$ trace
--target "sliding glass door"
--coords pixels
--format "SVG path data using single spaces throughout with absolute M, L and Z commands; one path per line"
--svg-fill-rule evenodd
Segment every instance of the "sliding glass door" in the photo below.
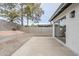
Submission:
M 66 43 L 66 17 L 65 17 L 61 18 L 61 19 L 56 21 L 55 24 L 55 37 L 56 37 L 63 42 Z

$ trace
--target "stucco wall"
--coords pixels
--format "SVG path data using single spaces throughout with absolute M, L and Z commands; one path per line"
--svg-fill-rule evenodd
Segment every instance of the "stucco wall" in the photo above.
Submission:
M 63 17 L 64 16 L 66 16 L 66 46 L 68 47 L 78 54 L 79 54 L 79 4 L 77 3 L 78 4 L 73 4 L 70 6 L 65 10 L 58 16 L 53 20 L 55 21 Z M 74 14 L 76 15 L 75 18 L 70 18 L 70 15 L 69 15 L 72 10 L 75 10 L 76 13 Z

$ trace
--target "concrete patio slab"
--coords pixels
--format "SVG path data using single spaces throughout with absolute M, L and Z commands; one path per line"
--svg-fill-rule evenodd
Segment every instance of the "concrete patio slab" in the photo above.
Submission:
M 14 53 L 13 52 L 12 56 L 75 56 L 76 54 L 66 47 L 61 44 L 53 38 L 51 37 L 33 37 L 27 42 L 19 49 Z

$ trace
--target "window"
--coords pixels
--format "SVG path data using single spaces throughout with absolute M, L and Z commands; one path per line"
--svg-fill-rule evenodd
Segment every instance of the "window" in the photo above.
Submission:
M 63 17 L 55 22 L 55 37 L 56 37 L 63 42 L 66 43 L 66 16 Z
M 70 18 L 74 18 L 75 16 L 75 10 L 73 10 L 70 14 Z

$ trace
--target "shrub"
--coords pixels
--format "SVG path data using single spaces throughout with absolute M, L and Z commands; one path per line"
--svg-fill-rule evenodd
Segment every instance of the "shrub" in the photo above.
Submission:
M 16 28 L 12 28 L 13 31 L 16 31 Z

